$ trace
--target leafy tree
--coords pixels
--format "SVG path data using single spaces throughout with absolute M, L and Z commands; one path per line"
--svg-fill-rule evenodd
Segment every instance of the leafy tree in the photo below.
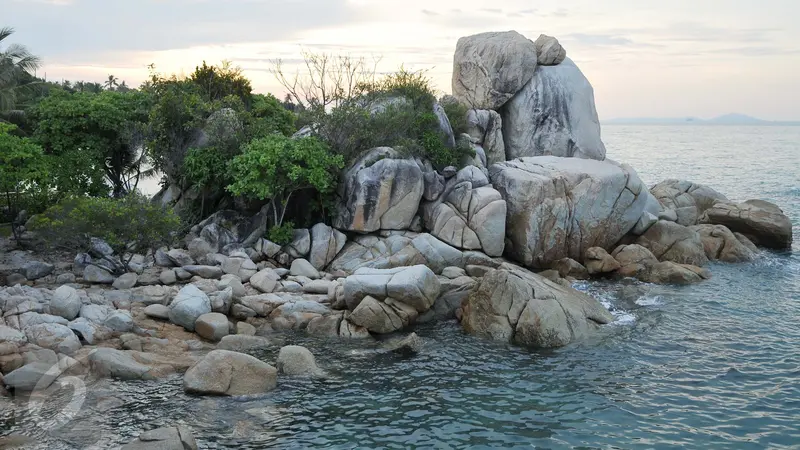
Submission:
M 42 214 L 34 216 L 31 222 L 31 229 L 50 246 L 70 251 L 88 252 L 92 247 L 92 238 L 102 239 L 113 249 L 116 257 L 108 256 L 104 257 L 114 269 L 115 273 L 119 274 L 129 271 L 129 264 L 134 254 L 144 254 L 173 242 L 180 227 L 180 220 L 172 211 L 152 203 L 145 197 L 134 193 L 120 199 L 104 198 L 69 198 L 50 208 Z
M 252 103 L 249 113 L 250 116 L 247 121 L 247 125 L 250 130 L 250 137 L 263 137 L 270 134 L 277 133 L 287 136 L 291 136 L 296 130 L 295 126 L 296 116 L 293 112 L 289 110 L 276 98 L 270 94 L 265 95 L 255 94 L 252 98 Z
M 281 227 L 288 203 L 294 193 L 300 190 L 312 188 L 321 193 L 327 193 L 335 188 L 337 172 L 344 166 L 342 155 L 333 155 L 325 143 L 314 137 L 292 139 L 282 135 L 276 134 L 254 140 L 245 146 L 242 153 L 234 158 L 229 165 L 230 178 L 235 181 L 226 188 L 233 194 L 259 200 L 269 200 L 273 215 L 273 227 Z
M 17 97 L 21 91 L 31 87 L 31 83 L 22 81 L 22 76 L 26 74 L 29 75 L 40 67 L 41 63 L 39 58 L 31 54 L 24 46 L 17 44 L 10 44 L 4 49 L 0 48 L 0 113 L 14 110 L 17 103 Z M 14 33 L 13 28 L 5 27 L 0 29 L 0 45 Z
M 143 145 L 147 112 L 147 97 L 138 92 L 120 93 L 108 91 L 98 94 L 56 92 L 44 99 L 33 111 L 33 116 L 38 124 L 34 134 L 35 138 L 44 148 L 46 153 L 58 158 L 58 164 L 54 171 L 55 182 L 60 192 L 81 195 L 105 195 L 110 184 L 114 197 L 121 197 L 136 189 L 139 179 L 152 173 L 147 168 L 147 160 Z
M 252 90 L 251 82 L 242 74 L 241 68 L 233 67 L 230 61 L 223 61 L 221 65 L 217 66 L 210 66 L 204 61 L 202 66 L 197 66 L 194 72 L 190 75 L 189 80 L 199 87 L 205 101 L 211 102 L 221 100 L 229 96 L 234 96 L 239 97 L 246 106 L 250 105 Z
M 7 209 L 8 217 L 12 224 L 12 231 L 17 242 L 19 242 L 18 224 L 13 222 L 18 214 L 24 196 L 33 194 L 37 188 L 46 180 L 48 169 L 42 149 L 30 140 L 26 138 L 21 138 L 10 134 L 16 127 L 12 125 L 0 123 L 0 190 L 3 194 Z
M 195 186 L 200 190 L 201 194 L 200 217 L 205 217 L 206 201 L 213 193 L 224 190 L 230 179 L 227 170 L 227 165 L 232 157 L 230 157 L 214 146 L 199 148 L 193 148 L 188 151 L 183 164 L 184 181 L 189 185 Z

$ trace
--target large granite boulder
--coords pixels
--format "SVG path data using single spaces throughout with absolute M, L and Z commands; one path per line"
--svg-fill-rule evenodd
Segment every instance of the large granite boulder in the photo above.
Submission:
M 308 260 L 317 270 L 323 270 L 336 256 L 342 249 L 346 243 L 347 239 L 346 235 L 339 231 L 323 223 L 319 223 L 311 228 L 311 243 L 310 254 Z
M 455 247 L 467 250 L 481 250 L 489 256 L 502 256 L 505 244 L 506 203 L 499 192 L 489 185 L 486 176 L 476 167 L 469 165 L 448 181 L 442 195 L 434 201 L 423 204 L 423 222 L 425 227 L 430 230 L 432 235 Z
M 676 223 L 685 226 L 689 226 L 697 224 L 700 217 L 704 212 L 718 202 L 729 202 L 726 197 L 708 186 L 683 180 L 670 179 L 662 181 L 649 190 L 661 204 L 665 210 L 674 212 L 677 217 Z
M 360 232 L 371 232 L 383 229 L 392 230 L 400 230 L 409 228 L 416 214 L 424 191 L 423 168 L 421 163 L 413 159 L 402 158 L 399 152 L 387 147 L 379 147 L 367 152 L 342 175 L 338 190 L 340 201 L 334 221 L 334 226 L 339 229 Z
M 439 280 L 431 269 L 423 265 L 391 269 L 375 269 L 363 268 L 346 278 L 344 284 L 344 300 L 349 310 L 353 311 L 349 319 L 354 325 L 362 326 L 375 333 L 389 333 L 402 329 L 415 321 L 419 314 L 427 312 L 433 305 L 439 295 L 441 286 Z
M 534 43 L 515 31 L 506 32 L 488 32 L 460 38 L 457 42 L 454 58 L 452 86 L 453 95 L 462 103 L 474 109 L 487 109 L 496 110 L 505 104 L 527 84 L 533 75 L 537 64 L 537 55 Z
M 557 65 L 563 62 L 566 57 L 566 51 L 555 37 L 541 34 L 534 43 L 538 57 L 538 64 L 542 66 L 548 66 Z
M 526 266 L 538 268 L 549 268 L 551 263 L 567 257 L 580 261 L 584 260 L 585 252 L 592 247 L 610 248 L 635 226 L 641 218 L 647 200 L 645 187 L 634 170 L 626 165 L 618 165 L 612 162 L 548 156 L 517 159 L 492 166 L 490 172 L 492 183 L 506 201 L 508 209 L 506 231 L 511 245 L 506 252 Z
M 277 386 L 277 370 L 272 366 L 249 355 L 223 350 L 213 350 L 188 370 L 184 377 L 184 389 L 187 393 L 234 396 L 262 394 L 271 390 Z
M 580 69 L 567 57 L 561 64 L 554 66 L 539 66 L 531 81 L 505 105 L 502 111 L 503 133 L 507 158 L 512 159 L 520 157 L 548 155 L 603 160 L 606 154 L 606 149 L 601 139 L 601 131 L 594 100 L 593 88 Z
M 478 287 L 465 302 L 463 308 L 462 324 L 467 332 L 483 337 L 535 348 L 551 348 L 565 346 L 577 340 L 589 337 L 600 325 L 612 322 L 614 317 L 594 298 L 573 289 L 559 285 L 526 270 L 509 264 L 488 273 L 481 281 Z
M 702 224 L 688 227 L 699 234 L 706 254 L 709 260 L 715 260 L 732 263 L 751 261 L 757 257 L 756 253 L 750 249 L 754 246 L 744 235 L 736 235 L 723 225 Z
M 763 200 L 750 200 L 737 204 L 722 202 L 718 202 L 706 210 L 700 218 L 698 222 L 723 225 L 735 232 L 741 233 L 758 246 L 775 249 L 786 249 L 791 248 L 793 238 L 791 221 L 777 205 Z
M 662 220 L 649 228 L 647 232 L 637 239 L 636 243 L 650 250 L 659 261 L 669 261 L 681 264 L 689 264 L 697 266 L 707 265 L 708 260 L 701 236 L 697 231 L 673 222 Z
M 493 110 L 482 110 L 470 109 L 467 114 L 467 132 L 474 141 L 484 149 L 487 160 L 487 167 L 506 160 L 505 147 L 502 131 L 502 120 L 500 114 Z
M 199 317 L 212 312 L 210 298 L 194 284 L 189 284 L 182 288 L 178 293 L 169 306 L 169 319 L 172 323 L 182 326 L 189 331 L 194 331 L 195 327 L 195 323 Z

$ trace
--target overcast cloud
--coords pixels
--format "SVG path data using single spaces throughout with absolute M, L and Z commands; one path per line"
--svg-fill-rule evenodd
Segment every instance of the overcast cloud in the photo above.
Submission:
M 765 0 L 747 3 L 724 0 L 675 0 L 668 2 L 645 0 L 565 0 L 558 3 L 526 0 L 23 0 L 0 0 L 0 26 L 13 26 L 17 31 L 11 41 L 23 43 L 44 59 L 47 79 L 101 80 L 111 73 L 135 86 L 147 77 L 147 64 L 153 63 L 163 72 L 188 72 L 205 59 L 212 64 L 226 58 L 243 67 L 259 92 L 283 93 L 268 71 L 274 58 L 283 58 L 290 68 L 299 61 L 301 49 L 368 56 L 382 56 L 380 70 L 394 70 L 402 63 L 410 69 L 427 69 L 441 92 L 449 92 L 453 51 L 458 37 L 485 31 L 516 30 L 534 40 L 541 33 L 556 35 L 594 86 L 601 118 L 641 116 L 712 116 L 736 111 L 776 120 L 800 119 L 800 50 L 800 28 L 794 23 L 800 15 L 800 3 L 793 0 Z

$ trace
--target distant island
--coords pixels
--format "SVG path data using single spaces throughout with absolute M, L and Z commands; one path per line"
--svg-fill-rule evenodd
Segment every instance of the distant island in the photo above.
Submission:
M 623 125 L 740 125 L 789 126 L 800 126 L 800 121 L 772 121 L 764 120 L 742 114 L 732 113 L 709 119 L 702 119 L 695 117 L 671 118 L 617 118 L 603 121 L 600 123 L 612 125 L 616 124 Z

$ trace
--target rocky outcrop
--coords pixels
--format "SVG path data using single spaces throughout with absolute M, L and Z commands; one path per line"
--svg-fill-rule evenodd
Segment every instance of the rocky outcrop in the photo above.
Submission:
M 453 95 L 462 103 L 474 109 L 487 109 L 496 110 L 502 106 L 526 85 L 533 75 L 537 65 L 537 56 L 535 44 L 514 30 L 506 32 L 488 32 L 460 38 L 457 43 L 454 58 L 452 85 Z
M 637 244 L 618 246 L 611 254 L 620 266 L 614 274 L 619 278 L 636 278 L 642 281 L 663 284 L 691 284 L 700 282 L 711 277 L 710 272 L 697 266 L 676 263 L 671 261 L 665 261 L 659 262 L 655 255 L 646 248 Z
M 763 200 L 750 200 L 737 204 L 722 202 L 717 202 L 714 206 L 707 209 L 699 219 L 699 223 L 723 225 L 735 232 L 741 233 L 758 246 L 779 250 L 791 248 L 793 238 L 791 221 L 777 205 Z
M 568 57 L 561 64 L 554 66 L 539 66 L 531 81 L 505 105 L 502 111 L 503 133 L 507 159 L 547 155 L 601 160 L 605 159 L 606 149 L 602 141 L 599 120 L 596 111 L 592 86 L 575 64 Z
M 507 251 L 513 258 L 529 267 L 548 268 L 554 262 L 568 257 L 582 262 L 587 250 L 592 247 L 610 248 L 635 226 L 640 219 L 646 203 L 646 189 L 634 170 L 628 166 L 599 161 L 545 156 L 525 158 L 494 165 L 490 171 L 492 183 L 506 201 L 508 210 L 506 232 L 511 244 Z
M 381 147 L 370 150 L 357 161 L 342 175 L 338 191 L 340 201 L 334 221 L 334 226 L 339 229 L 360 232 L 371 232 L 379 230 L 400 230 L 408 228 L 416 215 L 424 191 L 423 171 L 420 163 L 413 159 L 402 159 L 397 151 L 387 147 Z
M 252 395 L 268 392 L 277 386 L 277 370 L 270 365 L 248 355 L 224 350 L 214 350 L 199 361 L 186 372 L 183 383 L 185 392 L 208 395 L 225 395 L 229 396 Z
M 594 247 L 587 250 L 584 261 L 585 266 L 589 275 L 600 275 L 612 273 L 620 268 L 620 263 L 609 254 L 604 248 Z
M 125 380 L 153 380 L 163 378 L 172 374 L 184 371 L 196 362 L 190 357 L 171 355 L 163 355 L 127 350 L 118 350 L 110 348 L 99 348 L 90 352 L 89 359 L 90 370 L 94 375 Z
M 555 37 L 545 35 L 541 34 L 534 43 L 538 57 L 538 64 L 542 66 L 548 66 L 557 65 L 563 62 L 566 57 L 566 51 Z
M 717 202 L 729 202 L 726 197 L 708 186 L 683 180 L 669 179 L 653 186 L 650 190 L 654 197 L 658 200 L 669 215 L 669 211 L 673 211 L 676 218 L 675 222 L 684 226 L 696 225 L 700 216 Z
M 709 260 L 715 260 L 732 263 L 751 261 L 756 258 L 757 254 L 750 249 L 754 245 L 743 235 L 736 236 L 726 227 L 722 225 L 716 225 L 705 224 L 688 227 L 698 233 L 701 239 L 706 255 Z
M 474 141 L 484 149 L 487 161 L 486 160 L 487 167 L 506 160 L 505 146 L 502 131 L 502 120 L 500 114 L 492 110 L 484 110 L 470 109 L 467 114 L 467 132 Z
M 647 232 L 637 239 L 636 243 L 648 249 L 659 261 L 669 261 L 681 264 L 689 264 L 697 266 L 703 266 L 707 264 L 708 260 L 701 237 L 696 231 L 673 222 L 662 220 L 649 228 Z
M 506 265 L 499 269 L 488 273 L 465 303 L 463 309 L 462 324 L 467 332 L 486 338 L 537 348 L 551 348 L 564 346 L 577 340 L 589 337 L 599 325 L 613 322 L 613 316 L 596 300 L 576 290 L 559 285 L 519 267 Z
M 474 166 L 469 166 L 458 172 L 457 176 L 449 179 L 442 194 L 437 200 L 423 205 L 423 221 L 425 228 L 429 229 L 432 235 L 455 247 L 467 250 L 481 250 L 489 256 L 502 256 L 505 244 L 505 229 L 506 203 L 498 191 L 491 187 L 485 175 Z

